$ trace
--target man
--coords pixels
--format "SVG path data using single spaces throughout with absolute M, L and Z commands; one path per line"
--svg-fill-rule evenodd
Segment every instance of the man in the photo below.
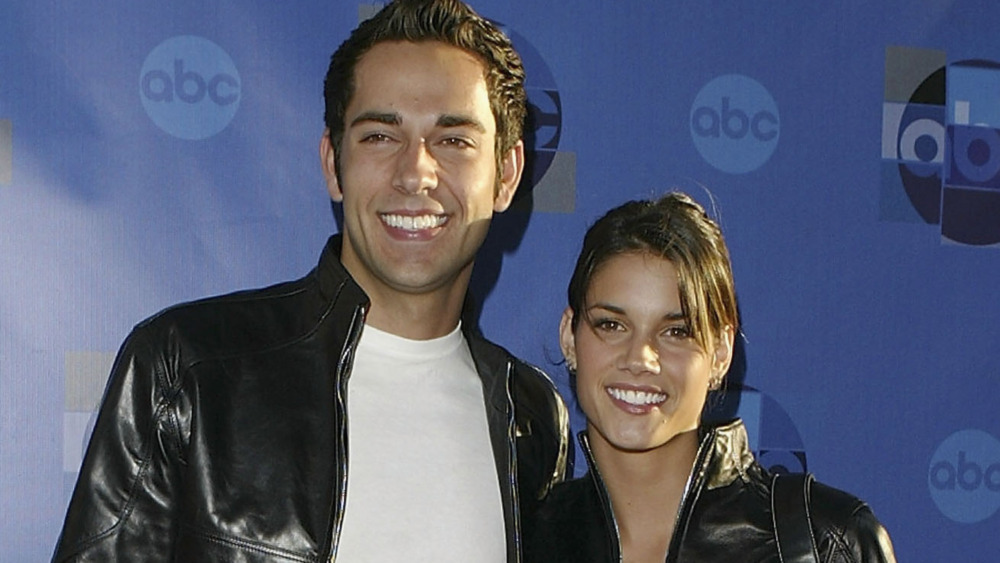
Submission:
M 520 561 L 521 529 L 548 488 L 567 474 L 569 447 L 566 411 L 549 379 L 482 338 L 462 316 L 475 253 L 483 241 L 493 213 L 507 209 L 522 174 L 524 150 L 521 133 L 525 104 L 522 63 L 504 35 L 458 0 L 398 0 L 358 27 L 333 56 L 325 84 L 327 128 L 320 143 L 321 163 L 331 197 L 343 206 L 342 235 L 330 238 L 316 269 L 299 281 L 173 307 L 138 325 L 119 352 L 55 555 L 55 561 Z

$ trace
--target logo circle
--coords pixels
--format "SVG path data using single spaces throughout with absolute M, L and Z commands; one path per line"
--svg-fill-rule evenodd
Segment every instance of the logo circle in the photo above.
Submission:
M 748 445 L 760 464 L 773 473 L 799 473 L 808 471 L 807 456 L 803 441 L 794 422 L 782 405 L 769 395 L 748 385 L 734 385 L 722 393 L 712 398 L 703 417 L 703 422 L 711 424 L 727 422 L 737 417 L 742 420 L 747 433 Z
M 524 132 L 525 148 L 531 153 L 526 165 L 525 176 L 530 182 L 527 187 L 532 190 L 543 179 L 556 157 L 561 139 L 563 114 L 561 96 L 553 75 L 545 60 L 535 46 L 519 33 L 499 22 L 495 22 L 503 32 L 507 34 L 522 60 L 526 73 L 527 116 Z M 518 191 L 524 188 L 524 183 Z
M 932 456 L 928 471 L 928 485 L 931 497 L 941 512 L 951 520 L 962 523 L 976 523 L 993 516 L 1000 507 L 1000 440 L 988 433 L 977 429 L 968 429 L 956 432 L 943 441 Z
M 698 92 L 692 105 L 690 117 L 690 132 L 695 146 L 706 162 L 717 169 L 731 174 L 741 174 L 756 170 L 769 160 L 778 144 L 780 127 L 779 113 L 775 100 L 763 85 L 752 78 L 738 74 L 727 74 L 711 80 Z
M 231 121 L 237 112 L 241 96 L 241 83 L 238 71 L 229 55 L 216 44 L 205 38 L 194 36 L 176 36 L 162 42 L 147 55 L 140 73 L 139 90 L 140 98 L 147 114 L 155 124 L 170 135 L 187 140 L 198 140 L 208 138 L 222 131 Z

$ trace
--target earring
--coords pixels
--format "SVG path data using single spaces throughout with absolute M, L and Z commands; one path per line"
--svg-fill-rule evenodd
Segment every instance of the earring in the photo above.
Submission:
M 567 368 L 567 369 L 571 374 L 575 375 L 577 370 L 576 369 L 576 365 L 575 361 L 570 360 L 572 359 L 566 358 L 565 361 Z
M 722 376 L 713 376 L 709 381 L 708 389 L 711 391 L 715 391 L 720 389 L 722 384 Z

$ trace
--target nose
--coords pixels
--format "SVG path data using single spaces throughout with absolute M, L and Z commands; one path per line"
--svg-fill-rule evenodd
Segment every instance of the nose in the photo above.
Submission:
M 433 189 L 437 186 L 436 162 L 429 150 L 425 139 L 421 138 L 419 140 L 408 144 L 398 155 L 394 180 L 394 187 L 403 192 L 416 194 L 429 189 Z
M 647 339 L 636 337 L 629 342 L 622 359 L 624 369 L 636 375 L 644 374 L 660 374 L 660 369 L 659 354 L 656 349 Z

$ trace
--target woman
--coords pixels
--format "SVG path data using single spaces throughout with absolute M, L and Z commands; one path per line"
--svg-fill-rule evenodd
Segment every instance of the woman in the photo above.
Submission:
M 802 478 L 781 477 L 778 492 L 772 491 L 773 477 L 752 457 L 742 421 L 714 427 L 700 424 L 708 392 L 719 389 L 731 362 L 739 320 L 728 252 L 720 230 L 699 205 L 684 194 L 672 193 L 656 201 L 631 201 L 609 212 L 589 229 L 568 289 L 569 304 L 560 323 L 560 343 L 588 427 L 579 437 L 591 469 L 587 476 L 560 484 L 551 491 L 532 526 L 526 546 L 527 562 L 775 562 L 780 561 L 895 562 L 889 536 L 865 503 L 846 493 Z

